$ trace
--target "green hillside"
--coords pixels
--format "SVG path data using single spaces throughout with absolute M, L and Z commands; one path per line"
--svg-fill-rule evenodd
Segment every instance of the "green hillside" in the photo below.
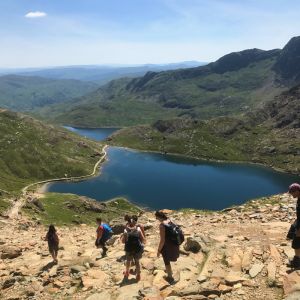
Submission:
M 48 79 L 35 76 L 6 75 L 0 77 L 0 106 L 15 111 L 32 110 L 38 108 L 44 107 L 45 105 L 62 102 L 74 97 L 80 96 L 99 88 L 98 84 L 90 82 L 83 82 L 76 80 Z
M 9 110 L 0 109 L 0 179 L 0 189 L 8 191 L 19 190 L 27 184 L 38 181 L 56 178 L 87 175 L 93 172 L 94 166 L 101 156 L 102 147 L 102 143 L 84 137 L 69 130 L 51 125 L 47 125 L 42 122 Z
M 146 151 L 157 151 L 165 153 L 198 158 L 205 160 L 209 159 L 227 161 L 259 163 L 283 171 L 299 175 L 300 153 L 300 82 L 294 87 L 255 109 L 240 116 L 232 117 L 219 117 L 208 121 L 175 119 L 159 120 L 150 125 L 125 128 L 113 133 L 105 141 L 114 146 L 119 146 Z

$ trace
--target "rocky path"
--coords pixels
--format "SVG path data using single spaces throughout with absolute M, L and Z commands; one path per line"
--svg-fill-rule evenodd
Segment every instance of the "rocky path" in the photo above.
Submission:
M 177 262 L 172 264 L 175 280 L 172 284 L 166 282 L 163 260 L 156 257 L 159 236 L 158 225 L 153 213 L 145 213 L 138 221 L 145 226 L 147 240 L 144 254 L 141 260 L 142 270 L 142 280 L 137 282 L 135 278 L 135 266 L 131 266 L 131 274 L 128 279 L 123 276 L 125 258 L 124 253 L 124 246 L 120 241 L 119 236 L 125 226 L 122 219 L 112 220 L 111 225 L 116 234 L 109 242 L 107 257 L 102 257 L 100 249 L 96 249 L 94 245 L 96 227 L 83 226 L 70 228 L 65 227 L 57 229 L 61 241 L 57 265 L 53 263 L 47 249 L 47 244 L 39 238 L 47 233 L 43 225 L 37 225 L 28 220 L 0 219 L 0 299 L 60 299 L 117 300 L 148 299 L 157 300 L 228 299 L 241 300 L 256 299 L 260 300 L 291 299 L 300 299 L 300 271 L 288 269 L 285 264 L 293 254 L 290 247 L 290 242 L 286 241 L 286 233 L 295 214 L 295 200 L 286 195 L 271 197 L 262 201 L 254 201 L 252 207 L 241 206 L 222 213 L 202 214 L 194 210 L 183 213 L 170 212 L 170 217 L 182 227 L 186 237 L 185 243 L 180 247 L 181 255 Z M 280 203 L 273 203 L 280 198 Z

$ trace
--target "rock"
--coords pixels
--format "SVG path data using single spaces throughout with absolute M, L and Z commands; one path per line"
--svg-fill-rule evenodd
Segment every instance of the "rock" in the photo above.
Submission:
M 134 300 L 139 299 L 141 298 L 139 292 L 143 285 L 141 282 L 139 282 L 133 285 L 124 286 L 122 287 L 118 290 L 119 294 L 117 298 L 117 300 Z
M 151 286 L 153 287 L 146 288 L 142 287 L 139 291 L 139 294 L 143 297 L 150 297 L 148 296 L 158 297 L 160 293 L 159 292 L 158 288 L 155 286 Z
M 259 263 L 255 263 L 250 270 L 249 273 L 252 278 L 256 277 L 261 271 L 263 269 L 264 265 L 265 264 Z
M 6 278 L 3 284 L 2 289 L 6 289 L 12 286 L 13 286 L 16 281 L 16 278 L 14 277 L 10 277 Z
M 39 201 L 41 200 L 35 199 L 32 201 L 33 204 L 38 207 L 41 211 L 45 211 L 45 209 L 41 202 Z
M 300 292 L 300 283 L 296 283 L 296 284 L 292 286 L 289 292 L 292 294 L 298 292 Z
M 197 295 L 199 294 L 200 286 L 201 288 L 200 284 L 194 284 L 196 285 L 191 285 L 187 287 L 180 291 L 179 296 L 182 297 L 188 296 L 191 295 Z
M 144 229 L 145 231 L 151 229 L 153 226 L 153 224 L 149 222 L 144 225 Z
M 109 293 L 105 291 L 106 292 L 99 293 L 101 294 L 97 293 L 96 293 L 92 295 L 85 299 L 88 300 L 110 300 L 111 298 L 110 294 Z
M 1 259 L 12 259 L 17 257 L 21 255 L 22 255 L 22 248 L 18 247 L 10 246 L 5 246 L 2 248 Z
M 218 297 L 221 293 L 221 290 L 219 290 L 216 283 L 210 281 L 206 281 L 208 282 L 203 283 L 200 288 L 199 295 L 209 296 L 210 295 L 218 295 Z
M 119 237 L 115 235 L 113 236 L 107 241 L 106 242 L 107 245 L 113 245 L 115 242 Z
M 199 264 L 201 264 L 204 258 L 204 254 L 201 252 L 197 252 L 199 253 L 191 253 L 190 252 L 189 257 L 194 260 Z
M 281 258 L 279 253 L 277 249 L 274 245 L 270 244 L 270 254 L 272 258 L 275 262 L 279 263 L 281 262 Z
M 86 269 L 86 268 L 82 266 L 76 265 L 71 267 L 71 272 L 74 273 L 78 273 L 84 271 L 85 273 Z
M 124 219 L 122 218 L 116 218 L 118 219 L 114 219 L 109 222 L 109 225 L 111 229 L 114 233 L 114 234 L 118 234 L 123 233 L 126 226 L 125 225 Z
M 220 284 L 218 287 L 222 293 L 227 293 L 232 291 L 232 287 L 226 285 Z
M 275 284 L 276 276 L 275 278 L 276 272 L 276 263 L 274 262 L 270 262 L 267 267 L 268 275 L 268 284 L 270 287 L 275 285 Z
M 225 279 L 226 284 L 232 285 L 243 282 L 243 281 L 247 280 L 246 278 L 237 276 L 227 276 Z
M 251 265 L 252 259 L 252 255 L 253 247 L 249 247 L 251 248 L 248 248 L 244 254 L 243 258 L 242 259 L 242 270 L 245 271 L 249 271 Z
M 185 245 L 184 244 L 184 248 L 187 252 L 188 251 L 192 250 L 194 252 L 198 252 L 201 250 L 205 253 L 209 251 L 208 247 L 205 244 L 205 243 L 200 236 L 197 236 L 193 237 L 187 237 L 187 241 Z
M 206 277 L 202 276 L 199 276 L 197 279 L 198 282 L 201 283 L 205 282 L 206 281 Z
M 64 202 L 63 205 L 65 205 L 67 208 L 77 211 L 76 208 L 76 207 L 73 203 L 68 201 L 69 202 Z
M 87 276 L 82 277 L 81 279 L 84 287 L 94 287 L 98 286 L 102 287 L 105 281 L 110 278 L 110 276 L 100 270 L 96 270 L 92 269 L 90 271 L 89 269 L 86 273 Z
M 288 297 L 283 299 L 284 300 L 299 300 L 300 298 L 300 292 L 296 292 L 298 293 L 295 293 L 289 296 Z
M 212 236 L 212 240 L 213 239 L 219 242 L 226 242 L 228 239 L 228 237 L 224 235 L 220 235 L 222 236 Z

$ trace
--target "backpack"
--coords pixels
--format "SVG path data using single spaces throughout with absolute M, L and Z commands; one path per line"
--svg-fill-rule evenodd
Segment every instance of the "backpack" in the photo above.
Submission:
M 182 230 L 180 227 L 180 226 L 174 224 L 172 220 L 170 219 L 170 224 L 162 223 L 165 227 L 166 233 L 166 239 L 170 241 L 173 245 L 179 246 L 183 243 L 184 239 L 184 235 Z
M 113 232 L 109 226 L 105 223 L 102 224 L 98 226 L 103 226 L 104 229 L 103 238 L 105 241 L 109 239 L 110 239 L 113 234 Z
M 58 243 L 54 234 L 52 233 L 48 233 L 48 245 L 51 246 L 57 246 L 58 244 Z
M 136 230 L 128 228 L 126 228 L 126 230 L 128 234 L 128 238 L 125 244 L 125 251 L 127 252 L 134 253 L 138 253 L 142 250 L 140 238 L 139 232 Z

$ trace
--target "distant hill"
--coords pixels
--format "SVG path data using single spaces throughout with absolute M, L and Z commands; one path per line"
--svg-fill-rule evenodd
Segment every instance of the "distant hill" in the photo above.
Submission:
M 280 93 L 297 81 L 300 73 L 299 66 L 299 58 L 297 50 L 300 44 L 300 37 L 295 37 L 282 50 L 278 49 L 267 51 L 253 49 L 227 54 L 215 62 L 195 68 L 182 69 L 160 72 L 149 72 L 142 77 L 132 79 L 126 78 L 112 81 L 89 94 L 58 104 L 34 111 L 33 115 L 39 118 L 47 118 L 49 122 L 66 125 L 94 127 L 109 126 L 130 126 L 140 124 L 148 124 L 158 119 L 174 117 L 180 117 L 186 119 L 201 119 L 205 120 L 224 115 L 237 115 L 252 109 L 259 104 L 272 98 Z M 295 67 L 288 67 L 295 62 Z
M 115 132 L 104 141 L 114 146 L 128 147 L 132 149 L 148 151 L 156 151 L 164 153 L 199 158 L 205 160 L 209 159 L 226 161 L 258 163 L 282 171 L 291 173 L 300 176 L 300 170 L 300 82 L 293 87 L 273 99 L 261 104 L 257 108 L 239 116 L 223 116 L 208 121 L 194 120 L 185 120 L 177 118 L 157 121 L 150 125 L 138 126 L 125 128 Z
M 0 76 L 0 106 L 9 109 L 17 111 L 27 110 L 31 110 L 43 107 L 46 105 L 65 101 L 71 98 L 83 95 L 96 89 L 100 86 L 90 82 L 83 82 L 76 80 L 69 80 L 47 79 L 35 76 L 33 77 L 13 75 Z
M 86 138 L 67 129 L 51 125 L 47 125 L 39 121 L 12 111 L 0 108 L 0 139 L 1 143 L 0 150 L 0 189 L 11 191 L 19 190 L 27 184 L 37 181 L 58 178 L 74 176 L 81 176 L 91 174 L 94 168 L 94 164 L 100 159 L 103 143 Z
M 93 65 L 54 67 L 55 68 L 33 69 L 18 69 L 14 70 L 14 69 L 0 71 L 0 75 L 11 74 L 19 75 L 24 76 L 39 76 L 45 78 L 68 79 L 74 79 L 84 81 L 90 81 L 109 78 L 116 79 L 111 77 L 118 76 L 117 78 L 128 77 L 132 77 L 128 74 L 134 74 L 139 73 L 138 77 L 139 76 L 143 76 L 149 71 L 154 71 L 159 72 L 167 70 L 171 70 L 175 69 L 195 67 L 207 64 L 195 61 L 186 61 L 188 62 L 166 64 L 162 65 L 148 64 L 135 66 L 109 65 L 97 66 Z M 106 83 L 112 79 L 104 81 Z

